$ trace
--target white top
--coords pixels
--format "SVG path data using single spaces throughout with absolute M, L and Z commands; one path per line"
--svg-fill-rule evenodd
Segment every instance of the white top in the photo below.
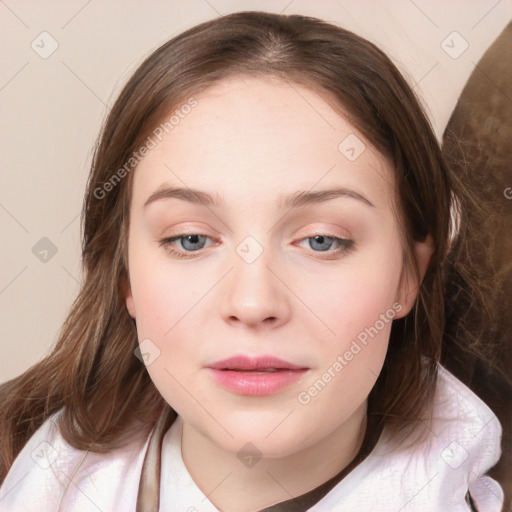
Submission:
M 500 458 L 501 425 L 492 411 L 473 392 L 441 366 L 435 396 L 433 421 L 428 437 L 412 446 L 389 452 L 390 443 L 385 430 L 370 455 L 309 510 L 313 512 L 371 511 L 432 512 L 470 511 L 464 497 L 469 489 L 479 512 L 501 512 L 503 508 L 503 491 L 499 484 L 485 474 Z M 108 454 L 101 454 L 77 450 L 65 442 L 56 427 L 55 420 L 60 411 L 45 422 L 33 435 L 16 458 L 0 490 L 0 512 L 68 512 L 134 512 L 142 466 L 149 438 L 134 442 L 125 448 Z M 196 485 L 183 462 L 181 454 L 182 419 L 178 416 L 165 435 L 162 446 L 160 510 L 176 512 L 219 512 Z

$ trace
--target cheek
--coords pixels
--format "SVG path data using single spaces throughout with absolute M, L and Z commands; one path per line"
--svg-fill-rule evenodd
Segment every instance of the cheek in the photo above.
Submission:
M 319 363 L 315 377 L 320 381 L 308 383 L 312 396 L 306 387 L 304 401 L 310 400 L 315 402 L 315 407 L 325 406 L 329 403 L 338 403 L 337 412 L 343 415 L 359 406 L 371 390 L 381 370 L 387 351 L 392 322 L 402 307 L 396 300 L 402 266 L 401 253 L 393 250 L 381 255 L 380 260 L 362 259 L 360 264 L 347 266 L 346 272 L 340 272 L 334 279 L 326 280 L 321 293 L 315 292 L 318 298 L 315 304 L 324 323 L 328 325 L 331 330 L 320 340 Z
M 376 323 L 379 330 L 387 330 L 382 326 L 381 315 L 385 315 L 385 326 L 389 326 L 397 311 L 401 307 L 396 302 L 402 266 L 400 254 L 391 254 L 377 265 L 364 264 L 348 266 L 337 274 L 330 275 L 319 288 L 313 281 L 308 284 L 309 292 L 304 291 L 310 298 L 310 304 L 314 303 L 320 317 L 330 327 L 333 348 L 342 349 L 344 345 L 372 326 Z
M 190 388 L 190 382 L 196 378 L 195 372 L 199 371 L 198 358 L 201 338 L 195 330 L 198 300 L 209 290 L 205 283 L 204 291 L 196 275 L 192 277 L 176 268 L 157 261 L 149 261 L 149 257 L 138 258 L 135 249 L 131 269 L 132 289 L 136 310 L 137 333 L 141 349 L 145 345 L 155 356 L 146 367 L 149 375 L 155 386 L 166 401 L 181 414 L 193 409 L 193 403 L 184 388 Z M 200 402 L 206 400 L 199 389 L 195 395 Z
M 178 384 L 194 378 L 193 373 L 200 368 L 199 361 L 201 341 L 205 339 L 201 334 L 201 309 L 206 295 L 215 283 L 215 276 L 207 269 L 195 269 L 193 273 L 184 271 L 183 265 L 169 264 L 165 251 L 151 251 L 142 244 L 133 243 L 130 249 L 130 279 L 136 314 L 137 335 L 140 343 L 145 345 L 157 355 L 147 367 L 149 375 L 164 398 L 176 408 L 180 408 L 179 400 L 183 393 L 183 388 Z M 186 407 L 186 399 L 181 408 Z
M 171 336 L 175 328 L 197 304 L 199 298 L 207 292 L 210 280 L 204 279 L 195 271 L 192 276 L 179 265 L 169 263 L 164 249 L 155 250 L 141 244 L 134 243 L 130 248 L 130 279 L 133 298 L 135 306 L 137 328 L 140 340 L 147 338 L 164 340 Z
M 364 402 L 373 387 L 382 368 L 387 351 L 392 322 L 400 306 L 394 302 L 396 281 L 386 276 L 378 281 L 370 273 L 354 273 L 345 280 L 346 287 L 342 288 L 331 286 L 323 297 L 322 302 L 325 322 L 334 331 L 323 337 L 318 351 L 319 363 L 310 379 L 304 383 L 297 398 L 309 417 L 323 417 L 326 423 L 332 426 L 342 423 Z

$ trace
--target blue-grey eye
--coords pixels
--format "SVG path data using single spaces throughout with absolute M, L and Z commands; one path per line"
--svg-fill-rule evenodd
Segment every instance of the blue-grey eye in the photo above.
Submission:
M 316 236 L 308 238 L 309 242 L 309 246 L 313 249 L 321 251 L 326 251 L 330 249 L 336 239 L 333 237 L 329 237 L 321 235 Z
M 207 237 L 203 235 L 195 234 L 188 235 L 182 236 L 174 238 L 180 241 L 182 246 L 185 250 L 192 251 L 198 250 L 203 248 L 206 242 Z

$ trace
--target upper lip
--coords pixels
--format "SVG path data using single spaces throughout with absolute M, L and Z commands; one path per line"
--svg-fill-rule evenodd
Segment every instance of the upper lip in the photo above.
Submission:
M 286 369 L 291 370 L 306 369 L 282 359 L 273 356 L 267 355 L 252 357 L 244 355 L 238 355 L 215 362 L 206 366 L 209 368 L 223 370 L 249 370 L 272 369 Z

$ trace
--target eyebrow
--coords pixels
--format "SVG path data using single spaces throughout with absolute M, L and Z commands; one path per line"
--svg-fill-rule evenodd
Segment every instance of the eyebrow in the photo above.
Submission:
M 362 194 L 344 187 L 317 191 L 298 191 L 288 196 L 280 196 L 278 204 L 283 209 L 297 208 L 309 205 L 322 203 L 337 198 L 348 198 L 357 200 L 370 207 L 374 208 L 373 203 Z M 162 186 L 149 196 L 144 204 L 144 208 L 156 201 L 163 199 L 176 198 L 195 204 L 221 208 L 225 207 L 225 202 L 219 193 L 212 194 L 196 189 Z

